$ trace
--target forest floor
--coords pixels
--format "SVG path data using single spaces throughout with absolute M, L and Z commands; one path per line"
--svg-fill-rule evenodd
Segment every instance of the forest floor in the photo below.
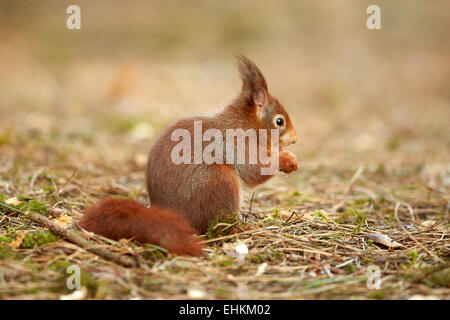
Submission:
M 148 141 L 131 144 L 132 137 L 146 131 L 144 126 L 116 118 L 110 124 L 111 116 L 95 115 L 96 121 L 112 126 L 103 133 L 101 126 L 74 134 L 77 129 L 66 132 L 58 117 L 48 116 L 29 120 L 41 130 L 29 125 L 2 132 L 0 148 L 0 298 L 5 299 L 53 299 L 66 298 L 123 299 L 173 299 L 196 298 L 219 299 L 412 299 L 417 298 L 448 299 L 450 280 L 449 202 L 448 189 L 443 183 L 446 168 L 425 169 L 421 162 L 390 168 L 381 162 L 362 162 L 336 165 L 329 157 L 319 160 L 300 155 L 300 171 L 286 178 L 281 175 L 261 188 L 245 195 L 244 205 L 236 218 L 213 225 L 204 239 L 206 247 L 203 257 L 189 257 L 166 254 L 158 248 L 129 241 L 112 241 L 81 231 L 77 224 L 84 208 L 104 196 L 125 197 L 148 203 L 144 185 L 144 171 Z M 87 251 L 31 221 L 23 214 L 28 211 L 39 212 L 64 228 L 75 232 L 103 250 L 132 258 L 136 265 L 130 268 Z M 74 264 L 81 269 L 81 289 L 74 294 L 66 285 Z M 236 246 L 248 247 L 248 253 L 237 253 Z M 51 129 L 42 132 L 44 125 Z
M 218 7 L 208 0 L 197 6 L 181 1 L 165 6 L 144 0 L 132 5 L 118 0 L 109 5 L 83 1 L 83 28 L 75 31 L 65 28 L 65 3 L 51 0 L 45 5 L 6 0 L 2 6 L 0 58 L 0 299 L 443 299 L 450 299 L 450 129 L 448 40 L 447 1 L 435 6 L 417 0 L 410 6 L 387 1 L 383 2 L 383 30 L 369 31 L 364 24 L 367 6 L 372 3 L 358 2 L 349 7 L 339 2 L 276 1 L 261 6 L 259 2 L 236 2 Z M 214 112 L 237 92 L 241 86 L 233 54 L 244 53 L 257 63 L 267 78 L 270 93 L 277 97 L 289 112 L 298 135 L 298 143 L 288 148 L 299 160 L 299 171 L 287 176 L 280 174 L 256 190 L 247 191 L 238 216 L 213 226 L 204 237 L 204 254 L 200 257 L 176 256 L 157 247 L 124 240 L 116 242 L 82 231 L 77 224 L 85 208 L 105 196 L 122 197 L 148 204 L 144 176 L 147 154 L 157 134 L 176 118 L 204 112 Z M 85 239 L 77 244 L 51 232 L 34 218 L 33 211 L 45 216 L 53 223 Z M 77 292 L 68 287 L 79 267 L 82 287 Z

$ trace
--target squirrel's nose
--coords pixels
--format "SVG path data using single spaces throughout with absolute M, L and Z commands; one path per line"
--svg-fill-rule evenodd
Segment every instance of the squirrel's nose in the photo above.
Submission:
M 294 144 L 297 142 L 297 138 L 295 133 L 294 133 L 291 138 L 291 143 Z

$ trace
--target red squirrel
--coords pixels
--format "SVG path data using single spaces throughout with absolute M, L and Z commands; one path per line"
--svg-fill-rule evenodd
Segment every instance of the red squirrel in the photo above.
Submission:
M 151 204 L 149 208 L 132 200 L 106 198 L 86 209 L 80 223 L 84 229 L 112 239 L 131 238 L 143 243 L 150 243 L 158 245 L 173 253 L 197 256 L 201 255 L 203 247 L 197 234 L 206 233 L 209 223 L 219 216 L 231 215 L 239 211 L 240 195 L 240 186 L 252 188 L 270 179 L 275 174 L 261 174 L 261 168 L 269 166 L 259 160 L 255 163 L 222 162 L 210 163 L 187 163 L 175 164 L 171 155 L 178 142 L 173 140 L 173 134 L 175 129 L 184 129 L 194 135 L 194 121 L 201 121 L 203 133 L 209 129 L 217 129 L 224 133 L 227 129 L 253 129 L 257 132 L 261 129 L 279 129 L 278 167 L 280 172 L 291 173 L 299 167 L 294 153 L 281 149 L 296 142 L 296 133 L 288 113 L 276 98 L 269 94 L 265 78 L 257 66 L 245 56 L 237 56 L 242 83 L 242 91 L 229 105 L 215 115 L 185 117 L 173 123 L 159 135 L 150 151 L 146 172 L 147 189 Z M 266 152 L 271 155 L 271 144 L 268 144 Z M 249 148 L 246 148 L 246 160 L 249 156 Z M 263 147 L 258 143 L 258 149 Z M 203 141 L 203 146 L 208 145 Z M 224 148 L 223 155 L 227 152 Z

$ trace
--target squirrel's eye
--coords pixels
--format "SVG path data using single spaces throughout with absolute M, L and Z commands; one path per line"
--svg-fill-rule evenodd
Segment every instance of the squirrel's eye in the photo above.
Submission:
M 283 126 L 284 122 L 284 119 L 280 117 L 276 119 L 276 124 L 279 126 Z

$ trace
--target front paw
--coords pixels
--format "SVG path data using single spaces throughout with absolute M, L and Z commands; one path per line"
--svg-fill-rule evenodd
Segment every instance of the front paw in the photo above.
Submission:
M 279 155 L 279 170 L 288 174 L 298 169 L 298 163 L 295 155 L 291 152 L 286 150 L 282 150 Z

